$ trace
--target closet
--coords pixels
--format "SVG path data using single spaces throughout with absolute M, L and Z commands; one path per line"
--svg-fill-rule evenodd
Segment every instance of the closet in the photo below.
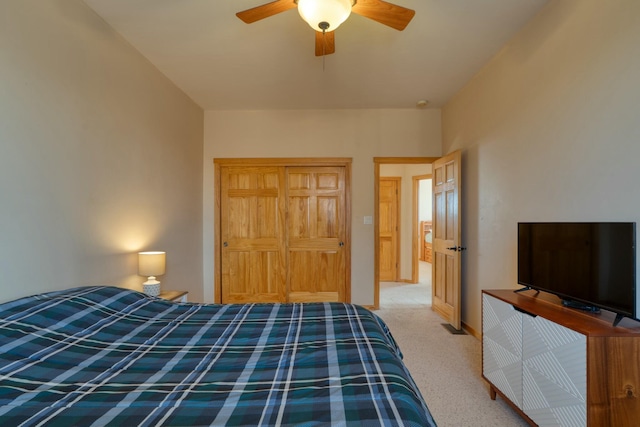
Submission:
M 276 302 L 350 301 L 350 220 L 349 199 L 350 159 L 215 159 L 216 169 L 216 286 L 221 303 Z

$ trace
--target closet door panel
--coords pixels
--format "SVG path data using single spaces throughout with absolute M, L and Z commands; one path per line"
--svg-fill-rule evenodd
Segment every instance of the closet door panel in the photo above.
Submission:
M 221 194 L 222 284 L 222 303 L 260 302 L 286 302 L 286 252 L 283 247 L 284 241 L 284 214 L 282 193 L 284 178 L 282 168 L 274 167 L 224 167 L 221 172 Z
M 287 230 L 289 301 L 345 301 L 345 251 L 348 250 L 345 245 L 345 172 L 343 167 L 287 167 Z

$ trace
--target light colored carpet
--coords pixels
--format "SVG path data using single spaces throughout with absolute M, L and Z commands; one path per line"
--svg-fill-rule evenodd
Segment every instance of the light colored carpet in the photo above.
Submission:
M 404 355 L 404 362 L 408 367 L 439 427 L 463 427 L 470 426 L 487 427 L 510 426 L 528 426 L 500 397 L 495 401 L 490 400 L 487 383 L 481 378 L 481 342 L 471 335 L 452 335 L 442 326 L 443 320 L 431 310 L 430 264 L 421 262 L 420 284 L 412 284 L 385 282 L 380 285 L 380 309 L 376 313 L 385 320 Z

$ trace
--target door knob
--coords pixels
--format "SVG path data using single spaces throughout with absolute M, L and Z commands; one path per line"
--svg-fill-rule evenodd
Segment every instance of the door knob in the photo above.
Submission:
M 451 250 L 455 252 L 456 250 L 457 252 L 457 247 L 456 246 L 452 247 L 446 248 L 447 250 Z
M 455 247 L 446 248 L 447 250 L 451 250 L 455 252 L 455 251 L 459 251 L 461 252 L 467 249 L 466 247 L 457 246 L 453 246 Z
M 344 242 L 341 241 L 339 244 L 340 247 L 343 247 L 344 246 Z
M 224 241 L 226 242 L 223 242 L 223 246 L 226 247 L 228 247 L 228 242 Z

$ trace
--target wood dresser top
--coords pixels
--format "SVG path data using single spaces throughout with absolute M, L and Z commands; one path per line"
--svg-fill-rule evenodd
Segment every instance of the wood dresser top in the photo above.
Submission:
M 533 289 L 517 293 L 509 289 L 501 289 L 499 290 L 483 290 L 482 292 L 515 306 L 529 313 L 534 314 L 590 337 L 607 336 L 622 337 L 627 336 L 640 337 L 640 322 L 625 317 L 616 327 L 612 326 L 616 314 L 602 309 L 600 313 L 592 313 L 572 308 L 564 307 L 557 296 L 544 292 L 537 292 Z

